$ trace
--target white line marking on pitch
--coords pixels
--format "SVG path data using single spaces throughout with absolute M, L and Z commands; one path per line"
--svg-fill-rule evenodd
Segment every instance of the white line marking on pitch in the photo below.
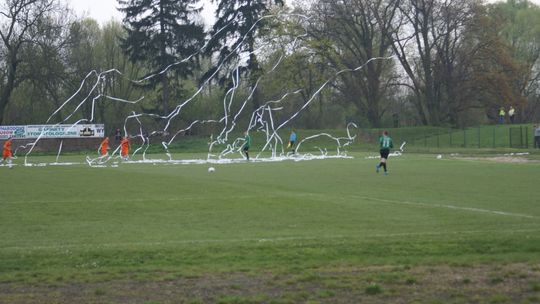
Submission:
M 419 206 L 437 208 L 441 208 L 459 210 L 468 211 L 498 215 L 506 216 L 519 217 L 533 219 L 540 219 L 540 217 L 536 216 L 517 213 L 506 212 L 494 210 L 485 209 L 470 207 L 463 207 L 451 205 L 435 204 L 422 203 L 418 202 L 402 201 L 385 199 L 369 197 L 355 196 L 355 197 L 360 199 L 376 201 L 386 203 L 408 205 Z

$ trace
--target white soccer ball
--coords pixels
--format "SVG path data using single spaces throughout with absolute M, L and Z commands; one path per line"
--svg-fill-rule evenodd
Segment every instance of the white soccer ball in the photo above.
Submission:
M 215 168 L 213 167 L 209 167 L 208 169 L 208 173 L 209 172 L 211 173 L 215 171 Z
M 441 154 L 437 155 L 436 159 L 437 158 L 438 159 L 442 159 L 442 155 Z

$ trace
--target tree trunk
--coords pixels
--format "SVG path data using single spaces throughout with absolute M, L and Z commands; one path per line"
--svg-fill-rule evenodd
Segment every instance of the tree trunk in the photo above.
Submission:
M 162 91 L 163 107 L 164 115 L 168 115 L 170 110 L 169 107 L 170 90 L 169 81 L 167 76 L 165 72 L 162 77 Z
M 250 43 L 249 47 L 250 57 L 248 66 L 250 70 L 251 75 L 249 76 L 250 82 L 250 88 L 254 91 L 252 97 L 252 101 L 253 111 L 259 108 L 261 104 L 261 94 L 259 88 L 255 86 L 257 86 L 258 79 L 260 76 L 260 69 L 256 55 L 253 53 L 254 51 L 253 43 Z
M 161 40 L 160 53 L 162 59 L 165 60 L 167 57 L 167 52 L 166 33 L 164 16 L 164 12 L 163 8 L 164 4 L 160 0 L 160 32 Z M 162 74 L 161 83 L 162 81 L 162 99 L 164 115 L 169 115 L 169 102 L 170 94 L 169 81 L 167 76 L 167 72 Z M 162 61 L 163 65 L 162 69 L 165 68 L 168 64 L 167 62 L 163 62 Z
M 0 126 L 4 122 L 4 118 L 5 110 L 10 100 L 13 91 L 15 87 L 15 82 L 17 66 L 18 64 L 16 56 L 16 52 L 12 51 L 8 49 L 9 54 L 8 59 L 9 57 L 7 76 L 7 81 L 0 96 Z
M 367 68 L 368 69 L 367 76 L 367 81 L 368 91 L 366 95 L 367 99 L 368 115 L 368 119 L 373 127 L 377 128 L 381 126 L 381 120 L 379 108 L 380 82 L 380 74 L 376 70 L 376 66 L 377 62 L 369 62 Z

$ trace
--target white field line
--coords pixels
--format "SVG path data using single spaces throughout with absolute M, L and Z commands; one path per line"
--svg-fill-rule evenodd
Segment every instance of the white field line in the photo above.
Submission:
M 0 201 L 1 204 L 65 204 L 71 203 L 73 204 L 96 203 L 121 203 L 144 202 L 163 202 L 188 201 L 193 200 L 197 201 L 205 199 L 202 195 L 195 195 L 187 196 L 183 195 L 178 197 L 161 199 L 157 200 L 152 198 L 144 198 L 110 199 L 95 199 L 91 198 L 87 199 L 75 199 L 53 200 L 32 200 L 10 201 Z M 234 198 L 241 199 L 251 199 L 261 197 L 254 195 L 234 195 Z
M 540 219 L 540 216 L 529 215 L 495 210 L 484 209 L 472 207 L 466 207 L 442 204 L 433 204 L 417 202 L 394 200 L 371 197 L 350 195 L 340 197 L 341 200 L 349 198 L 357 200 L 358 199 L 385 203 L 390 204 L 403 205 L 418 206 L 432 208 L 439 208 L 490 214 L 495 215 L 533 219 Z M 35 204 L 66 203 L 72 203 L 76 204 L 85 203 L 104 203 L 108 202 L 115 203 L 146 202 L 152 202 L 152 198 L 135 198 L 122 200 L 114 199 L 97 199 L 75 200 L 57 200 L 11 201 L 0 202 L 3 204 Z M 198 195 L 194 196 L 180 196 L 175 198 L 161 199 L 159 200 L 162 201 L 172 202 L 179 201 L 200 200 L 204 198 Z M 321 195 L 309 193 L 288 193 L 286 196 L 318 197 L 319 200 L 325 197 L 321 196 Z M 257 195 L 241 195 L 243 196 L 234 195 L 235 199 L 255 199 L 261 197 Z M 269 196 L 265 198 L 280 198 L 283 196 Z M 335 201 L 334 197 L 331 201 Z
M 514 217 L 533 219 L 540 219 L 540 216 L 531 215 L 479 208 L 440 204 L 433 204 L 417 202 L 394 200 L 370 197 L 350 195 L 340 197 L 341 200 L 349 198 L 357 200 L 357 199 L 380 202 L 390 204 L 417 206 L 432 208 L 439 208 L 457 210 L 496 215 Z M 114 199 L 97 199 L 75 200 L 56 200 L 10 201 L 0 202 L 3 204 L 30 204 L 71 203 L 77 204 L 84 203 L 104 203 L 108 202 L 115 203 L 146 202 L 153 202 L 152 198 L 135 198 L 122 200 Z M 196 194 L 195 196 L 180 196 L 175 198 L 161 199 L 159 200 L 162 201 L 172 202 L 179 201 L 200 200 L 204 198 Z M 289 193 L 285 196 L 291 196 L 316 197 L 320 200 L 326 197 L 317 194 L 307 193 Z M 255 199 L 261 197 L 257 195 L 241 195 L 243 196 L 234 195 L 235 199 Z M 280 198 L 284 196 L 267 196 L 266 198 Z M 331 201 L 335 201 L 334 197 Z
M 387 234 L 381 233 L 363 235 L 359 237 L 353 236 L 336 235 L 316 236 L 290 236 L 278 237 L 256 238 L 230 239 L 209 239 L 168 241 L 148 242 L 128 242 L 92 244 L 61 244 L 37 246 L 22 246 L 2 247 L 0 251 L 41 250 L 55 250 L 78 249 L 92 249 L 142 247 L 157 247 L 175 245 L 206 244 L 254 243 L 274 243 L 292 241 L 334 240 L 338 239 L 343 240 L 347 239 L 360 241 L 372 238 L 414 237 L 421 236 L 437 236 L 485 234 L 502 233 L 507 234 L 530 233 L 536 233 L 540 232 L 540 228 L 534 229 L 496 230 L 475 230 L 453 231 L 430 232 L 390 233 Z
M 485 209 L 478 208 L 472 207 L 464 207 L 451 205 L 439 204 L 433 204 L 416 202 L 384 199 L 370 197 L 356 196 L 347 196 L 353 198 L 367 200 L 375 201 L 385 203 L 403 205 L 419 206 L 423 207 L 434 208 L 440 208 L 449 209 L 482 213 L 505 216 L 526 218 L 531 219 L 540 219 L 540 217 L 538 216 L 516 213 Z
M 220 240 L 214 239 L 155 242 L 139 242 L 117 243 L 91 244 L 73 244 L 42 246 L 21 246 L 5 247 L 0 250 L 28 250 L 51 249 L 58 249 L 100 247 L 152 246 L 195 244 L 228 243 L 255 242 L 271 242 L 312 240 L 325 239 L 343 239 L 351 237 L 340 235 L 332 236 L 301 236 L 262 238 L 230 239 L 224 239 Z M 452 205 L 432 204 L 416 202 L 392 200 L 378 198 L 358 196 L 352 196 L 341 197 L 367 200 L 385 203 L 447 209 L 467 211 L 505 216 L 518 217 L 532 219 L 539 219 L 540 217 L 536 216 L 492 210 L 468 207 L 461 207 Z M 366 235 L 365 238 L 374 237 L 378 238 L 391 237 L 416 236 L 443 235 L 476 234 L 487 233 L 500 233 L 500 230 L 474 230 L 470 231 L 456 231 L 434 232 L 404 233 L 380 234 Z M 54 201 L 10 202 L 11 203 L 79 203 L 96 202 L 96 200 L 83 200 L 79 201 L 69 200 L 64 201 Z M 540 232 L 540 229 L 505 230 L 503 233 Z M 195 199 L 200 199 L 200 196 L 185 197 L 165 199 L 165 201 L 177 201 Z M 112 200 L 114 202 L 142 202 L 151 200 L 149 199 L 130 199 L 121 201 L 117 200 Z M 319 196 L 315 194 L 295 194 L 295 196 Z M 247 195 L 240 198 L 254 198 L 259 196 Z M 107 202 L 111 200 L 99 200 L 99 202 Z

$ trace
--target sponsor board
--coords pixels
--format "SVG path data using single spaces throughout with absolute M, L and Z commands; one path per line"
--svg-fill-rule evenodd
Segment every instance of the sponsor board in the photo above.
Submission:
M 17 126 L 0 126 L 0 139 L 6 139 L 10 137 L 15 139 L 60 138 L 99 138 L 104 137 L 105 132 L 103 124 L 84 124 L 82 125 L 39 125 Z
M 20 139 L 27 138 L 25 137 L 26 133 L 26 126 L 0 126 L 0 139 L 5 139 L 9 138 Z

